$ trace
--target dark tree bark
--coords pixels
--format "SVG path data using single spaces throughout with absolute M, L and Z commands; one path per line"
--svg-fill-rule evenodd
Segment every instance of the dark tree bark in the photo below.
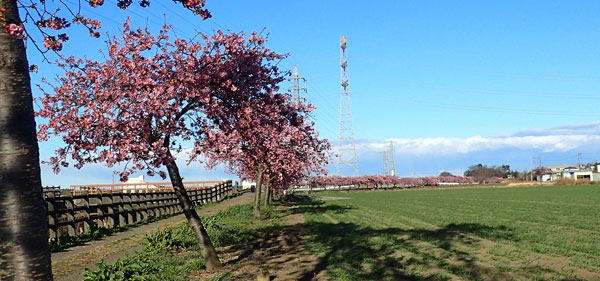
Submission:
M 270 182 L 271 181 L 267 180 L 264 185 L 264 195 L 263 208 L 267 209 L 270 203 L 271 192 L 270 187 Z
M 260 207 L 260 203 L 262 186 L 262 181 L 263 173 L 261 169 L 258 169 L 257 172 L 256 188 L 255 193 L 255 199 L 254 203 L 253 214 L 254 218 L 259 220 L 262 219 L 262 215 Z
M 174 191 L 179 201 L 181 207 L 186 218 L 201 246 L 201 252 L 207 269 L 210 270 L 221 268 L 222 266 L 215 249 L 204 227 L 198 214 L 194 208 L 193 203 L 185 190 L 179 170 L 175 160 L 171 160 L 165 164 L 167 168 Z
M 39 150 L 36 135 L 36 128 L 27 58 L 23 41 L 7 34 L 5 28 L 0 28 L 0 280 L 52 280 L 51 261 L 48 240 L 48 222 L 41 184 L 39 157 Z M 20 23 L 16 0 L 0 0 L 0 9 L 6 9 L 5 17 L 9 23 Z

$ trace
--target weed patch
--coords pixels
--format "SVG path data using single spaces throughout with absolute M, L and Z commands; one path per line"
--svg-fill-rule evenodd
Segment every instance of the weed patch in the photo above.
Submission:
M 200 247 L 189 225 L 186 223 L 179 226 L 162 229 L 148 234 L 143 245 L 143 250 L 137 254 L 120 259 L 113 264 L 99 263 L 96 270 L 86 270 L 83 274 L 85 281 L 113 280 L 117 281 L 126 280 L 187 280 L 190 271 L 203 269 L 204 265 L 199 251 Z M 254 220 L 252 216 L 252 206 L 248 204 L 232 207 L 215 215 L 202 219 L 210 238 L 216 247 L 220 247 L 244 243 L 256 238 L 260 232 L 278 226 L 275 210 L 268 210 L 271 219 L 260 221 Z M 230 276 L 224 275 L 219 280 L 229 280 Z

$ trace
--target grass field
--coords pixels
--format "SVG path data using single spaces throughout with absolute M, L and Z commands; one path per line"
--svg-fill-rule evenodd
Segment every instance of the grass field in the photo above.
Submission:
M 317 270 L 326 270 L 332 280 L 600 280 L 600 185 L 584 186 L 560 186 L 517 188 L 476 188 L 464 189 L 321 193 L 317 195 L 322 200 L 302 205 L 301 210 L 305 216 L 312 235 L 309 242 L 310 250 L 322 260 Z

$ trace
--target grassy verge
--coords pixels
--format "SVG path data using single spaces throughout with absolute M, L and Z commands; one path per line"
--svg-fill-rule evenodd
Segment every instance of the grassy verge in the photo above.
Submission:
M 200 270 L 204 268 L 199 246 L 188 224 L 183 224 L 179 226 L 167 228 L 150 233 L 146 237 L 143 250 L 134 255 L 120 259 L 113 264 L 99 263 L 97 270 L 86 270 L 83 274 L 84 280 L 90 281 L 111 280 L 117 281 L 124 280 L 187 280 L 191 270 Z M 230 208 L 215 215 L 203 218 L 206 229 L 215 247 L 220 247 L 244 243 L 255 239 L 263 229 L 277 226 L 278 220 L 274 217 L 272 209 L 266 212 L 268 219 L 261 221 L 257 221 L 252 218 L 252 206 L 248 204 Z

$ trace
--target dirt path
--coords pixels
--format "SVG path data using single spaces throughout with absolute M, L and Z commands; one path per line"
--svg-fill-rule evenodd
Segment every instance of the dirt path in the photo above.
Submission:
M 191 280 L 207 280 L 213 277 L 218 276 L 226 272 L 233 274 L 237 280 L 255 280 L 259 269 L 263 269 L 272 280 L 306 281 L 311 280 L 327 280 L 322 264 L 318 258 L 314 256 L 308 251 L 306 242 L 310 234 L 303 214 L 293 212 L 293 207 L 282 207 L 291 213 L 283 218 L 283 228 L 273 233 L 267 233 L 263 238 L 246 245 L 238 245 L 234 247 L 219 249 L 220 254 L 227 267 L 217 272 L 192 272 Z
M 117 233 L 99 240 L 88 242 L 80 246 L 70 248 L 63 251 L 52 254 L 52 263 L 54 279 L 58 281 L 70 281 L 81 280 L 81 273 L 87 268 L 96 268 L 96 263 L 103 260 L 108 263 L 113 262 L 120 258 L 133 253 L 140 249 L 146 233 L 162 228 L 179 225 L 185 221 L 184 215 L 178 215 L 169 218 L 145 225 L 135 227 L 123 232 Z M 253 198 L 253 194 L 247 193 L 240 196 L 225 201 L 212 206 L 207 206 L 199 211 L 200 216 L 208 216 L 233 206 L 252 202 Z

